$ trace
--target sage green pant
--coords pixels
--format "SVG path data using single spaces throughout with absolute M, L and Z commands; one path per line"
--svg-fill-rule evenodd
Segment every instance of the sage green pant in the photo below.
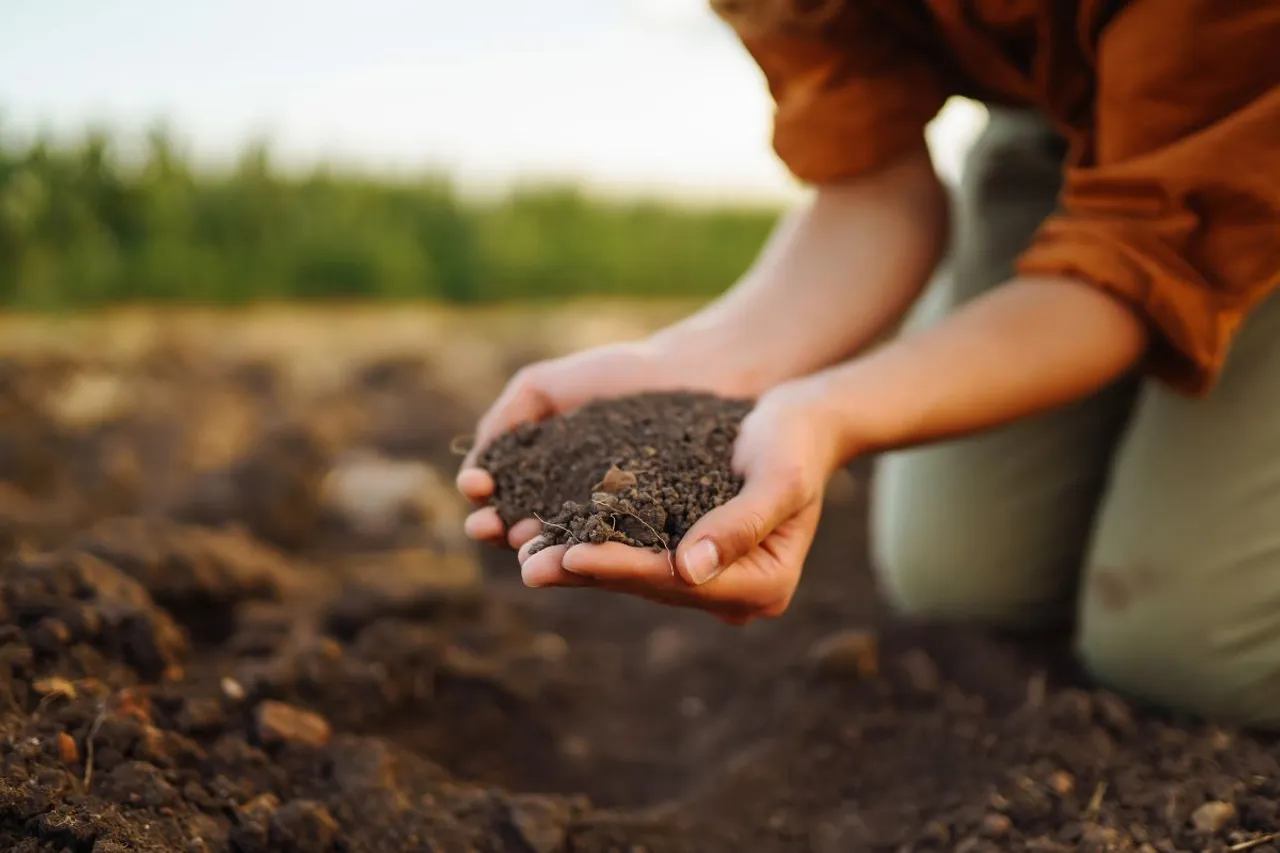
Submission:
M 1126 380 L 1080 403 L 978 436 L 885 456 L 877 465 L 872 514 L 873 550 L 885 595 L 904 612 L 931 619 L 975 621 L 1003 627 L 1039 628 L 1065 620 L 1077 609 L 1077 652 L 1093 676 L 1110 688 L 1170 709 L 1253 726 L 1280 728 L 1280 298 L 1272 297 L 1257 310 L 1240 333 L 1218 387 L 1206 399 L 1188 399 L 1154 382 Z M 1036 118 L 998 111 L 970 156 L 957 201 L 959 229 L 950 259 L 907 323 L 907 329 L 935 323 L 961 304 L 1008 279 L 1016 258 L 1055 203 L 1063 151 L 1059 142 Z

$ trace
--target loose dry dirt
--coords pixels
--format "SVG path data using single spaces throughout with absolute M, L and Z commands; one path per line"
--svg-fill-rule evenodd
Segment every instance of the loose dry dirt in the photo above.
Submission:
M 331 381 L 300 386 L 293 372 L 270 361 L 246 363 L 200 348 L 173 348 L 112 360 L 29 355 L 0 365 L 0 794 L 0 849 L 8 851 L 458 851 L 560 853 L 955 851 L 1260 851 L 1280 850 L 1280 747 L 1269 739 L 1151 714 L 1079 682 L 1059 638 L 1015 638 L 898 623 L 884 613 L 866 568 L 864 467 L 836 481 L 799 596 L 785 617 L 735 630 L 704 616 L 582 590 L 524 590 L 509 552 L 473 551 L 456 537 L 462 511 L 451 491 L 450 437 L 469 430 L 475 405 L 441 389 L 438 362 L 407 354 L 335 367 Z M 731 418 L 712 428 L 692 400 L 688 425 L 650 423 L 651 435 L 703 429 L 718 461 L 731 443 Z M 563 481 L 546 500 L 578 500 L 602 472 L 582 470 L 579 483 L 545 458 L 526 470 Z M 623 456 L 626 466 L 641 481 L 643 457 Z M 728 482 L 711 488 L 712 502 L 732 489 Z
M 681 392 L 643 394 L 592 402 L 574 412 L 538 423 L 524 424 L 497 439 L 480 454 L 477 464 L 493 474 L 495 482 L 494 505 L 507 525 L 528 517 L 543 520 L 542 540 L 531 548 L 531 553 L 554 544 L 620 542 L 638 547 L 675 548 L 697 519 L 734 496 L 743 484 L 730 465 L 741 421 L 750 410 L 750 401 L 726 400 L 706 394 Z

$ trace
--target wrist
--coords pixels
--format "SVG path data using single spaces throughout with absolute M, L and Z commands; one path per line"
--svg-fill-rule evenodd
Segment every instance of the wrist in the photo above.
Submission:
M 698 385 L 726 397 L 756 398 L 783 380 L 760 349 L 747 344 L 757 336 L 742 326 L 715 318 L 697 315 L 661 330 L 648 338 L 644 344 L 653 359 L 673 370 L 694 372 Z
M 787 407 L 806 425 L 813 457 L 818 460 L 825 474 L 829 475 L 863 451 L 857 426 L 850 417 L 849 410 L 841 405 L 839 390 L 829 372 L 823 372 L 787 382 L 770 391 L 765 400 Z

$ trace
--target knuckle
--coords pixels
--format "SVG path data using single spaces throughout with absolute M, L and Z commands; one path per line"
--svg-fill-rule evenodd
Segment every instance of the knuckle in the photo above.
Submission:
M 774 601 L 760 608 L 756 611 L 758 616 L 762 618 L 776 618 L 782 616 L 789 608 L 793 596 L 787 595 L 782 598 Z
M 769 523 L 767 516 L 758 508 L 749 508 L 744 509 L 739 519 L 738 529 L 743 541 L 744 551 L 763 540 L 768 533 Z
M 518 369 L 512 377 L 508 386 L 514 397 L 531 392 L 540 386 L 545 370 L 542 364 L 525 365 Z
M 807 504 L 812 498 L 813 487 L 803 468 L 799 464 L 790 463 L 781 467 L 777 474 L 779 490 L 785 501 L 790 507 L 798 507 Z

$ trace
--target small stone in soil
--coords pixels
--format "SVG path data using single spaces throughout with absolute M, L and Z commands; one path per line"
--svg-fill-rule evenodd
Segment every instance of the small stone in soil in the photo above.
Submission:
M 817 642 L 810 650 L 809 657 L 814 673 L 821 678 L 848 679 L 861 679 L 874 677 L 879 672 L 878 642 L 874 632 L 862 630 L 846 630 L 831 635 Z
M 61 732 L 58 736 L 58 751 L 60 760 L 65 764 L 70 765 L 77 763 L 79 756 L 78 745 L 72 736 L 65 732 Z
M 327 721 L 317 714 L 274 700 L 266 700 L 260 704 L 257 710 L 257 735 L 264 745 L 295 743 L 319 749 L 326 745 L 331 737 L 331 730 Z
M 1231 803 L 1219 801 L 1212 801 L 1203 804 L 1194 811 L 1191 818 L 1192 823 L 1197 832 L 1205 834 L 1216 834 L 1225 828 L 1236 816 L 1236 807 Z
M 230 677 L 225 677 L 221 679 L 220 684 L 222 691 L 225 696 L 233 701 L 242 701 L 246 695 L 244 688 L 238 681 Z
M 1057 771 L 1050 775 L 1048 782 L 1049 787 L 1057 794 L 1064 797 L 1069 795 L 1074 791 L 1075 785 L 1075 779 L 1071 774 L 1064 771 Z
M 982 834 L 988 838 L 997 839 L 1002 838 L 1009 833 L 1012 827 L 1012 821 L 1008 816 L 998 813 L 990 813 L 983 818 L 981 826 Z

